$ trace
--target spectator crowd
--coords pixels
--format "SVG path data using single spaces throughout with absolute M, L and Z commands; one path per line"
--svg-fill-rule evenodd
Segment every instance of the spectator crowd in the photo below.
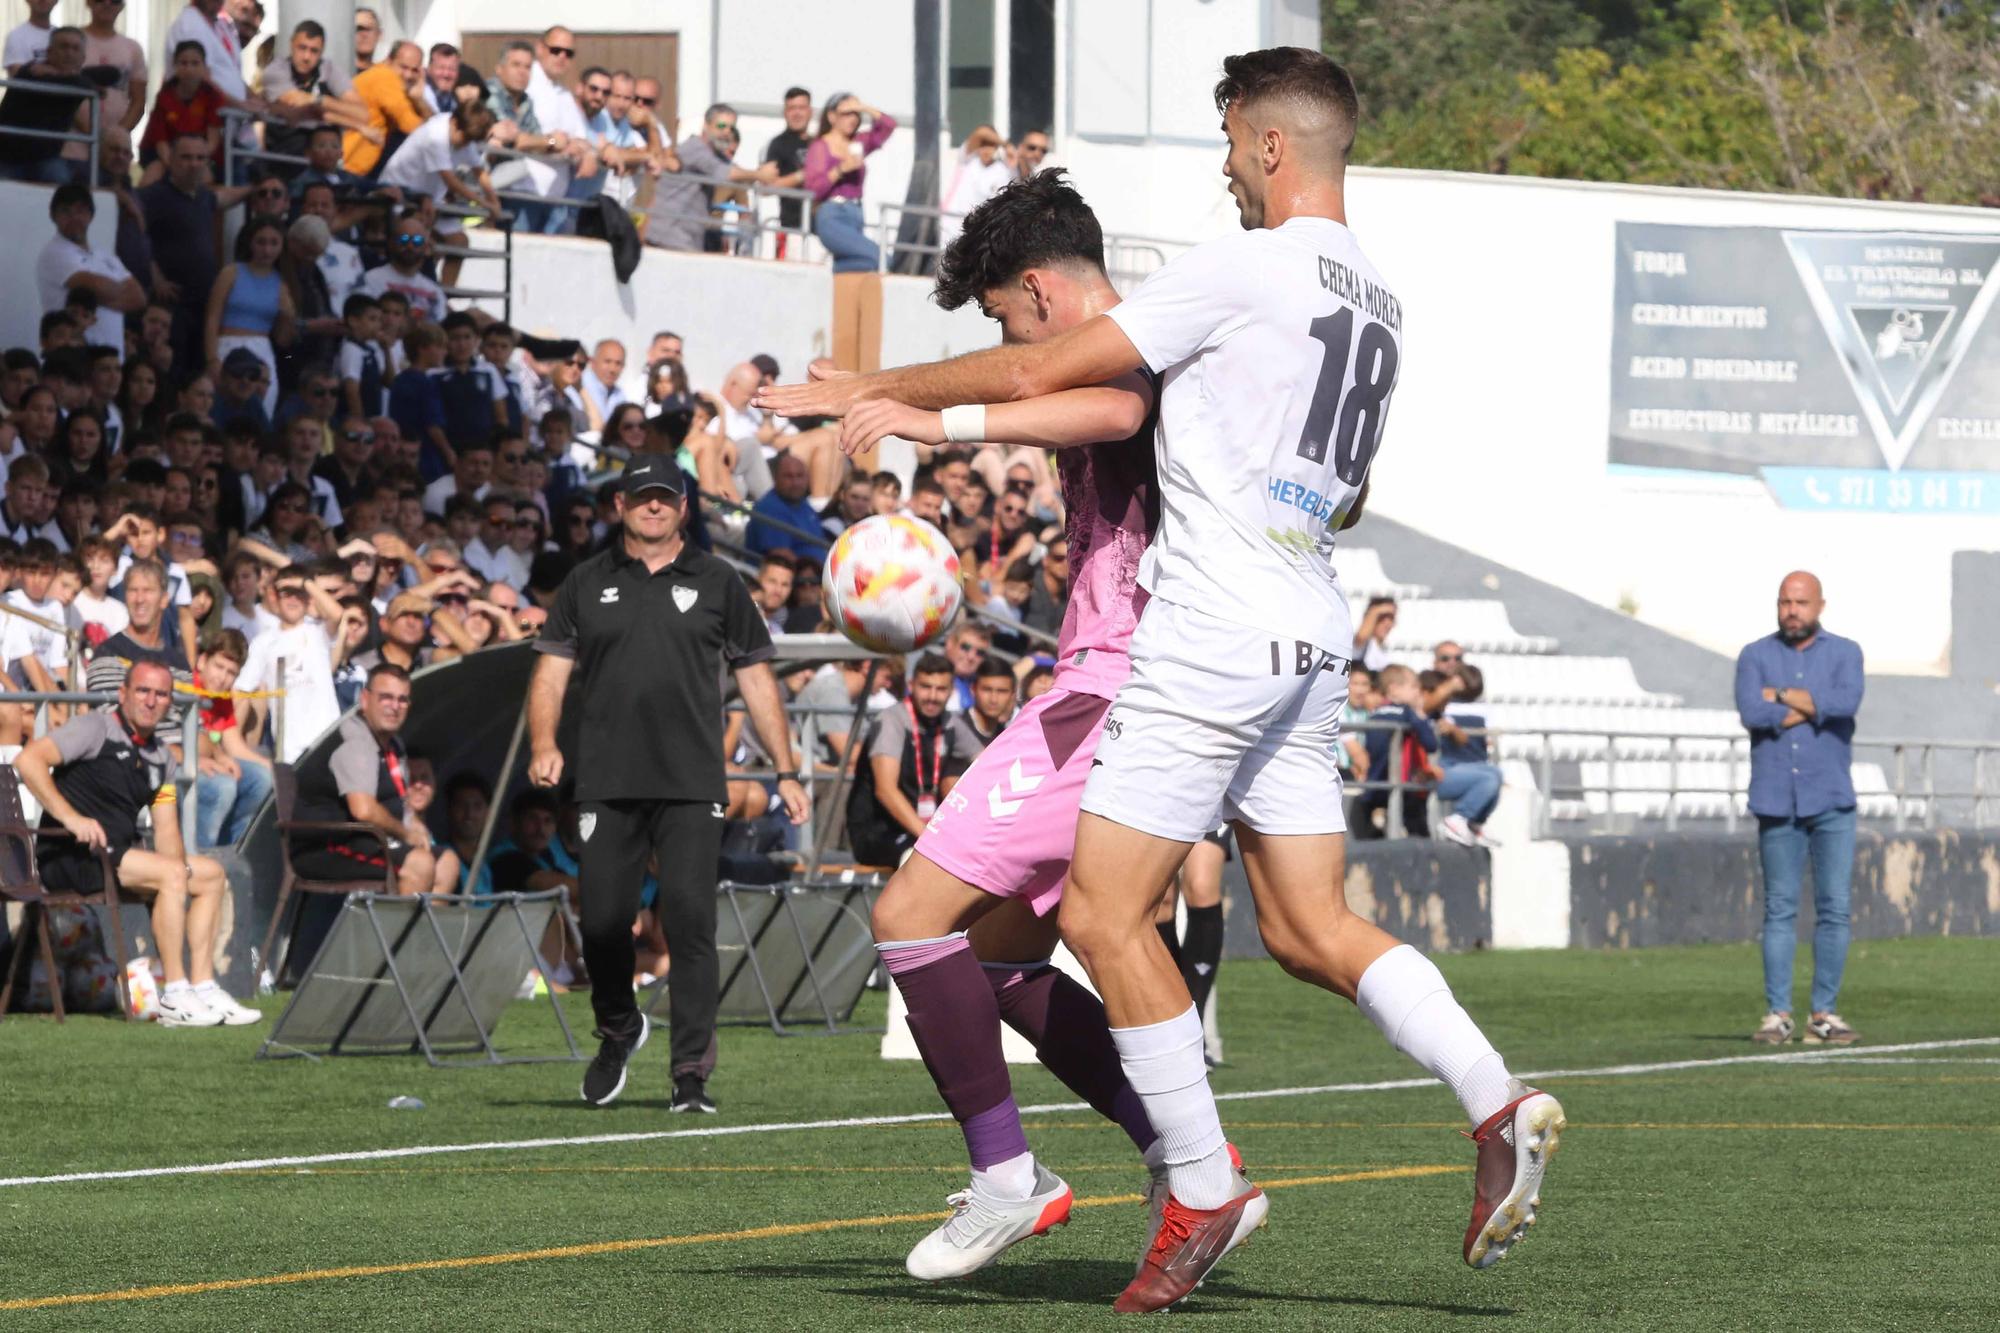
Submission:
M 60 28 L 39 0 L 5 46 L 9 74 L 76 90 L 0 98 L 0 123 L 78 131 L 99 124 L 98 192 L 108 191 L 116 227 L 102 228 L 83 143 L 0 136 L 3 173 L 46 184 L 54 236 L 35 258 L 39 342 L 0 354 L 1 662 L 12 690 L 121 689 L 136 662 L 166 667 L 177 687 L 161 733 L 178 747 L 183 709 L 198 709 L 197 844 L 233 843 L 271 790 L 273 762 L 295 765 L 344 716 L 367 718 L 375 682 L 533 634 L 569 568 L 616 539 L 615 472 L 631 454 L 671 454 L 689 479 L 695 542 L 734 557 L 774 632 L 826 632 L 820 569 L 832 538 L 871 513 L 911 513 L 940 526 L 960 553 L 971 620 L 917 665 L 793 662 L 784 689 L 815 712 L 821 773 L 845 763 L 853 715 L 906 720 L 857 739 L 851 799 L 825 813 L 891 845 L 1024 700 L 1044 688 L 1069 589 L 1063 516 L 1051 461 L 1039 451 L 921 447 L 899 470 L 856 472 L 824 422 L 780 420 L 750 404 L 782 368 L 753 348 L 713 387 L 690 380 L 683 335 L 662 329 L 643 347 L 525 335 L 452 293 L 469 222 L 558 231 L 603 224 L 603 213 L 557 206 L 608 196 L 652 244 L 724 250 L 729 189 L 754 181 L 811 192 L 816 230 L 839 266 L 876 266 L 856 203 L 867 160 L 896 122 L 851 94 L 785 93 L 785 126 L 755 167 L 739 167 L 736 112 L 718 104 L 677 144 L 666 137 L 657 79 L 575 64 L 575 37 L 562 27 L 506 48 L 492 72 L 472 71 L 453 46 L 381 41 L 376 15 L 360 11 L 354 70 L 325 62 L 325 31 L 308 19 L 248 62 L 263 12 L 244 0 L 193 0 L 155 60 L 116 29 L 122 6 L 94 2 L 86 29 Z M 424 854 L 409 860 L 404 887 L 529 888 L 574 872 L 575 813 L 535 796 L 509 802 L 499 841 L 473 884 L 471 847 L 496 795 L 476 774 L 431 775 L 421 755 L 378 821 L 404 828 Z M 735 846 L 761 849 L 783 838 L 752 737 L 731 715 Z M 969 139 L 948 203 L 962 213 L 1004 184 L 1018 153 L 985 128 Z M 926 718 L 952 723 L 944 763 L 900 762 Z M 32 707 L 0 703 L 0 743 L 21 744 L 33 727 Z M 877 818 L 875 796 L 908 788 L 902 810 Z M 1021 169 L 1039 164 L 1047 136 L 1027 136 Z M 801 225 L 804 197 L 783 201 L 789 226 Z

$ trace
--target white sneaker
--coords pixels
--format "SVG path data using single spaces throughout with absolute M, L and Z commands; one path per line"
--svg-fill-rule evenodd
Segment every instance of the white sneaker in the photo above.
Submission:
M 218 987 L 205 992 L 196 988 L 194 995 L 197 1001 L 219 1016 L 220 1024 L 228 1026 L 244 1026 L 258 1023 L 263 1016 L 261 1011 L 244 1006 Z
M 1471 847 L 1477 845 L 1476 838 L 1466 818 L 1454 812 L 1439 822 L 1437 832 L 1440 839 L 1462 846 Z
M 213 1027 L 223 1024 L 223 1016 L 203 1003 L 191 989 L 170 992 L 163 990 L 159 997 L 156 1020 L 162 1027 L 181 1028 Z
M 963 1277 L 994 1263 L 1010 1246 L 1031 1236 L 1041 1235 L 1069 1220 L 1074 1194 L 1064 1181 L 1037 1163 L 1034 1193 L 1022 1200 L 1002 1200 L 983 1190 L 976 1178 L 969 1189 L 949 1195 L 947 1202 L 955 1209 L 952 1217 L 918 1243 L 905 1262 L 910 1275 L 926 1282 Z
M 1470 826 L 1470 830 L 1476 843 L 1480 847 L 1488 849 L 1497 849 L 1503 845 L 1501 841 L 1488 834 L 1483 826 Z

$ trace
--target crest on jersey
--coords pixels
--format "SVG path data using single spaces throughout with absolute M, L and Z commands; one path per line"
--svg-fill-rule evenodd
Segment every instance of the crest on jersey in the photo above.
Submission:
M 1884 233 L 1784 232 L 1783 237 L 1806 294 L 1888 466 L 1900 470 L 1964 358 L 1999 289 L 1994 280 L 2000 245 L 1984 238 Z M 1962 266 L 1965 259 L 1980 260 L 1979 270 Z
M 580 814 L 578 822 L 580 839 L 585 842 L 589 841 L 596 826 L 598 816 L 595 812 L 585 811 Z
M 672 589 L 672 597 L 677 609 L 684 614 L 697 602 L 699 594 L 696 588 L 677 585 Z

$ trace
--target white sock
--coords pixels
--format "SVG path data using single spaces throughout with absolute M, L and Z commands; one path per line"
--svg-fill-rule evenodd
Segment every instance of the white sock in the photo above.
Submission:
M 1036 1176 L 1035 1158 L 1032 1152 L 1024 1152 L 984 1169 L 974 1169 L 972 1173 L 974 1181 L 984 1186 L 987 1191 L 1009 1200 L 1023 1200 L 1033 1195 Z
M 219 992 L 221 988 L 213 978 L 194 986 L 194 990 L 197 995 L 205 996 Z
M 1357 987 L 1356 1004 L 1398 1050 L 1408 1055 L 1452 1089 L 1475 1128 L 1509 1102 L 1510 1077 L 1502 1059 L 1453 997 L 1447 982 L 1433 963 L 1416 949 L 1405 944 L 1385 953 L 1365 971 Z
M 1203 1057 L 1203 1031 L 1198 1013 L 1191 1004 L 1183 1014 L 1158 1024 L 1110 1030 L 1125 1073 L 1159 1135 L 1157 1146 L 1168 1167 L 1171 1192 L 1185 1206 L 1203 1211 L 1224 1206 L 1235 1193 L 1234 1177 Z
M 190 994 L 193 989 L 187 979 L 172 981 L 167 981 L 163 989 L 163 995 L 172 997 Z

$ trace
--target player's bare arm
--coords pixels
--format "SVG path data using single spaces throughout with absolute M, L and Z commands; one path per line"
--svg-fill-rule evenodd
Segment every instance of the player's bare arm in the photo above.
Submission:
M 1103 385 L 1064 390 L 1043 397 L 984 406 L 983 442 L 1051 448 L 1071 447 L 1128 439 L 1143 426 L 1153 398 L 1144 377 L 1134 371 Z M 884 437 L 893 436 L 930 446 L 948 442 L 943 412 L 916 408 L 890 398 L 873 398 L 857 404 L 844 421 L 840 444 L 849 455 L 873 448 Z
M 1100 315 L 1043 343 L 999 346 L 944 361 L 855 376 L 760 389 L 754 403 L 781 416 L 845 416 L 857 403 L 886 397 L 915 408 L 934 410 L 961 404 L 998 404 L 1045 396 L 1067 389 L 1101 385 L 1142 367 L 1142 357 L 1121 329 L 1109 319 Z

